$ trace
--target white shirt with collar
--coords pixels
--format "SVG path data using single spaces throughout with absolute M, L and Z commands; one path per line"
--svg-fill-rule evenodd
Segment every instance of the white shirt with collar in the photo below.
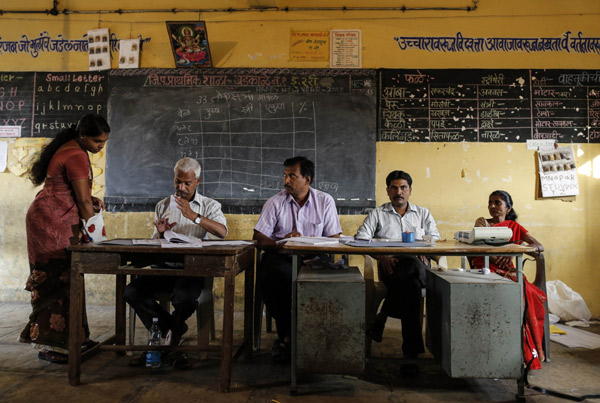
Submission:
M 154 219 L 156 223 L 160 217 L 162 219 L 168 218 L 169 223 L 177 222 L 177 224 L 172 230 L 177 233 L 202 239 L 221 239 L 210 233 L 192 221 L 183 216 L 177 205 L 171 206 L 171 195 L 157 203 L 155 210 L 155 215 Z M 207 218 L 225 226 L 228 233 L 226 219 L 221 209 L 221 204 L 215 200 L 201 195 L 196 191 L 194 197 L 190 202 L 190 206 L 193 211 L 200 214 L 203 219 Z M 153 239 L 159 236 L 156 227 L 154 227 Z
M 415 238 L 421 240 L 424 235 L 430 235 L 435 239 L 440 239 L 440 235 L 435 223 L 435 221 L 428 209 L 409 203 L 404 216 L 400 215 L 389 202 L 372 210 L 365 219 L 363 223 L 359 228 L 354 238 L 359 239 L 370 240 L 374 238 L 402 240 L 402 232 L 415 232 Z

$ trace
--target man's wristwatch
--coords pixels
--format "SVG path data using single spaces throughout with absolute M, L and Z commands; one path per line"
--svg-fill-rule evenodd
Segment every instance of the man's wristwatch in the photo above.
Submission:
M 194 223 L 198 225 L 201 223 L 201 216 L 199 213 L 195 219 L 194 218 Z

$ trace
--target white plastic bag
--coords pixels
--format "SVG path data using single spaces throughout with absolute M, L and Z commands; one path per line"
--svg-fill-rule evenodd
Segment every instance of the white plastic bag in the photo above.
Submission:
M 588 321 L 591 317 L 591 313 L 581 295 L 570 288 L 560 280 L 553 280 L 546 283 L 548 303 L 548 307 L 550 312 L 560 317 L 562 321 L 577 320 L 583 320 Z
M 93 216 L 88 219 L 87 222 L 83 219 L 81 219 L 82 225 L 82 229 L 85 241 L 86 242 L 101 242 L 107 239 L 106 234 L 103 217 L 102 214 L 102 210 Z

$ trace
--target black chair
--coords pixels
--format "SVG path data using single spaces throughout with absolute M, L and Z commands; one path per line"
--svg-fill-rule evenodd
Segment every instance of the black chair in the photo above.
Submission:
M 374 259 L 368 255 L 364 255 L 364 264 L 363 275 L 365 282 L 365 305 L 366 303 L 365 312 L 365 325 L 368 327 L 374 321 L 381 303 L 385 297 L 387 292 L 387 288 L 382 282 L 374 280 Z M 421 329 L 423 328 L 424 304 L 426 292 L 426 288 L 421 288 L 421 295 L 420 307 L 421 317 Z M 372 351 L 372 341 L 370 337 L 365 337 L 365 351 L 367 356 L 370 356 Z M 440 263 L 445 265 L 446 263 L 445 257 L 440 257 Z M 442 258 L 444 259 L 442 263 Z
M 260 349 L 262 328 L 263 310 L 266 320 L 266 329 L 267 333 L 271 333 L 273 331 L 272 324 L 273 323 L 271 315 L 265 306 L 259 281 L 262 276 L 261 267 L 261 259 L 263 251 L 257 249 L 256 258 L 256 264 L 255 269 L 256 277 L 255 281 L 254 310 L 253 339 L 253 347 L 256 352 Z

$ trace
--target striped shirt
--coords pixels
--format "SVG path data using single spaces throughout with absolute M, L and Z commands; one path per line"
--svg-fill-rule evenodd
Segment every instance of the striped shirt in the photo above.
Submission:
M 202 239 L 220 239 L 220 238 L 208 232 L 197 224 L 183 216 L 177 205 L 171 207 L 171 195 L 157 203 L 155 210 L 155 215 L 154 219 L 156 223 L 160 217 L 163 219 L 168 218 L 170 223 L 176 222 L 178 224 L 171 229 L 177 233 Z M 193 200 L 189 202 L 192 210 L 200 215 L 223 225 L 227 228 L 226 218 L 222 212 L 220 203 L 212 199 L 202 196 L 196 191 Z M 153 238 L 158 238 L 158 232 L 155 226 L 154 231 Z
M 295 230 L 305 236 L 330 236 L 342 233 L 334 200 L 329 194 L 309 187 L 309 195 L 305 204 L 301 207 L 292 196 L 282 191 L 268 199 L 262 209 L 260 217 L 254 229 L 274 240 L 283 239 L 286 235 Z
M 359 228 L 354 238 L 358 239 L 371 240 L 372 238 L 391 239 L 395 239 L 402 240 L 402 232 L 414 232 L 416 239 L 422 240 L 424 235 L 430 235 L 435 239 L 440 239 L 440 235 L 433 217 L 428 209 L 409 203 L 404 216 L 400 215 L 394 208 L 391 203 L 385 203 L 371 211 Z

